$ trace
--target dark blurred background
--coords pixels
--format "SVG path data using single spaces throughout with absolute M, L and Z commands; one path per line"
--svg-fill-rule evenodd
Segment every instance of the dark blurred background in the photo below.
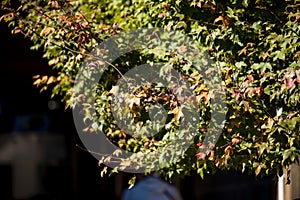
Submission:
M 0 74 L 0 156 L 0 200 L 25 199 L 76 199 L 80 200 L 99 199 L 106 197 L 110 199 L 120 199 L 122 192 L 126 187 L 131 174 L 120 173 L 111 177 L 100 178 L 101 167 L 98 166 L 98 162 L 93 156 L 77 147 L 76 144 L 81 145 L 74 126 L 71 111 L 64 108 L 59 99 L 50 99 L 50 92 L 40 93 L 38 89 L 34 86 L 32 77 L 37 74 L 48 75 L 53 73 L 48 66 L 47 61 L 42 58 L 42 52 L 30 50 L 31 43 L 20 34 L 12 35 L 6 24 L 0 22 L 0 46 L 1 50 L 0 57 L 1 61 Z M 197 176 L 192 175 L 176 181 L 176 185 L 180 190 L 185 200 L 189 199 L 258 200 L 275 200 L 276 186 L 270 177 L 259 179 L 235 172 L 221 172 L 214 176 L 209 176 L 203 181 Z

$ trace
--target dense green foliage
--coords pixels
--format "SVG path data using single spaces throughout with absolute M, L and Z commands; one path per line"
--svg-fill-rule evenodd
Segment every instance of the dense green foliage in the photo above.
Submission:
M 122 75 L 134 66 L 146 63 L 160 62 L 167 66 L 171 66 L 186 76 L 196 95 L 202 117 L 198 128 L 199 132 L 193 143 L 178 162 L 169 165 L 161 171 L 168 176 L 175 174 L 185 175 L 195 170 L 202 178 L 206 173 L 212 173 L 219 169 L 234 169 L 260 175 L 275 175 L 280 173 L 292 163 L 297 162 L 300 154 L 300 66 L 299 62 L 300 58 L 300 4 L 295 0 L 197 0 L 167 0 L 163 1 L 141 0 L 124 1 L 119 0 L 37 1 L 22 0 L 18 5 L 13 5 L 6 1 L 2 1 L 2 8 L 6 13 L 1 19 L 9 23 L 13 33 L 22 33 L 33 41 L 32 49 L 42 49 L 50 65 L 58 76 L 36 76 L 34 83 L 43 90 L 52 90 L 53 96 L 60 96 L 67 106 L 74 107 L 80 102 L 80 98 L 74 99 L 72 89 L 76 75 L 87 54 L 105 39 L 122 32 L 144 27 L 159 27 L 165 30 L 177 31 L 189 36 L 203 49 L 207 49 L 211 58 L 221 71 L 226 94 L 227 111 L 225 126 L 217 143 L 211 150 L 201 152 L 203 136 L 209 121 L 210 94 L 201 80 L 201 75 L 196 72 L 186 59 L 171 53 L 161 53 L 142 51 L 135 51 L 114 62 L 106 71 L 97 87 L 97 100 L 93 108 L 97 111 L 97 118 L 103 126 L 97 127 L 87 123 L 86 132 L 92 132 L 99 127 L 117 146 L 132 151 L 150 151 L 160 147 L 164 141 L 161 136 L 140 139 L 127 136 L 124 131 L 119 129 L 112 114 L 111 107 L 112 95 L 115 91 L 113 86 Z M 167 124 L 161 133 L 170 136 L 176 134 L 175 130 L 181 117 L 179 101 L 172 96 L 170 91 L 151 85 L 146 85 L 135 91 L 130 98 L 129 112 L 139 121 L 141 126 L 148 120 L 143 118 L 148 112 L 146 108 L 149 104 L 160 102 L 169 110 Z M 86 122 L 95 117 L 87 104 L 83 108 Z M 277 112 L 282 108 L 282 113 Z

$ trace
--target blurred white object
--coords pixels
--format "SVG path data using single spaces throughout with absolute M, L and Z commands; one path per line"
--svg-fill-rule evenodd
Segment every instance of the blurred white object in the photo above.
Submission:
M 159 177 L 151 175 L 143 177 L 140 181 L 139 181 L 130 189 L 125 190 L 123 195 L 122 200 L 142 200 L 140 199 L 147 200 L 182 200 L 181 194 L 180 193 L 178 189 L 174 186 L 167 182 L 166 182 Z
M 277 191 L 277 200 L 284 200 L 284 174 L 281 176 L 278 175 Z
M 282 107 L 277 109 L 276 110 L 276 115 L 279 116 L 282 114 L 283 108 Z

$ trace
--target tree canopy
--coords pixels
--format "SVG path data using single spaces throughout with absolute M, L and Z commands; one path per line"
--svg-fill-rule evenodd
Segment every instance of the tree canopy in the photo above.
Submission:
M 24 0 L 16 2 L 7 0 L 2 2 L 2 9 L 5 13 L 0 20 L 7 22 L 14 34 L 23 34 L 33 42 L 32 50 L 41 49 L 50 66 L 57 75 L 46 76 L 36 75 L 32 83 L 42 90 L 52 90 L 52 97 L 59 96 L 67 108 L 79 110 L 82 115 L 82 128 L 85 134 L 96 134 L 103 133 L 118 148 L 111 154 L 100 154 L 99 161 L 105 164 L 118 161 L 119 165 L 114 170 L 121 170 L 131 166 L 138 168 L 146 164 L 145 171 L 151 171 L 156 166 L 162 166 L 159 171 L 169 177 L 176 175 L 187 175 L 194 171 L 202 177 L 206 174 L 222 170 L 232 169 L 261 176 L 281 174 L 291 163 L 299 162 L 300 148 L 300 63 L 300 38 L 300 2 L 296 0 L 168 0 L 161 1 L 143 0 L 80 0 L 34 1 Z M 121 150 L 135 152 L 127 159 L 120 159 Z M 216 139 L 210 136 L 210 131 L 218 131 Z M 215 120 L 214 112 L 226 118 Z M 147 135 L 149 126 L 156 134 Z M 94 77 L 101 72 L 101 77 Z

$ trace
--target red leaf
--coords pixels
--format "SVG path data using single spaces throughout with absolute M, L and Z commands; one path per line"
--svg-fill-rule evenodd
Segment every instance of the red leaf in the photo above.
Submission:
M 201 152 L 197 153 L 196 156 L 197 160 L 204 160 L 206 158 L 206 154 Z
M 289 78 L 287 78 L 286 81 L 286 85 L 288 89 L 291 89 L 292 88 L 294 84 L 293 79 Z

